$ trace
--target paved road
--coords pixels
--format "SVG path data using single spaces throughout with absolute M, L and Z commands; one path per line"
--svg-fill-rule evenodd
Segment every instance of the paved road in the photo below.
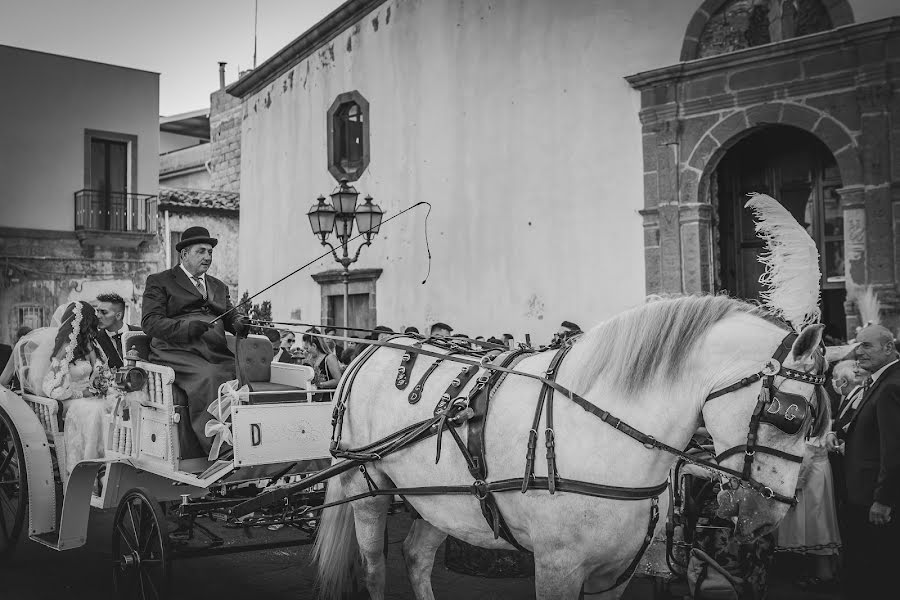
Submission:
M 175 598 L 179 600 L 256 600 L 314 600 L 312 585 L 314 575 L 308 559 L 309 547 L 300 547 L 184 560 L 174 565 Z M 100 600 L 111 597 L 110 541 L 113 512 L 93 511 L 87 547 L 59 553 L 28 542 L 20 546 L 12 563 L 0 569 L 0 600 Z M 533 579 L 490 579 L 461 575 L 444 568 L 442 548 L 436 561 L 433 583 L 437 599 L 513 600 L 534 598 Z M 389 527 L 388 582 L 387 597 L 392 600 L 412 600 L 413 596 L 403 566 L 400 545 L 409 526 L 409 515 L 401 513 L 391 518 Z M 624 596 L 625 600 L 654 599 L 652 585 L 648 581 L 634 580 Z M 776 600 L 791 598 L 836 598 L 832 596 L 802 595 L 788 583 L 776 583 L 769 598 Z M 285 535 L 262 532 L 263 536 Z

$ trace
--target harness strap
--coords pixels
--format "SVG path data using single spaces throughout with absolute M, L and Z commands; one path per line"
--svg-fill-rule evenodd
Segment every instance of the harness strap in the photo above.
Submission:
M 423 374 L 408 396 L 408 400 L 410 404 L 416 404 L 421 398 L 422 391 L 427 380 L 430 376 L 444 360 L 444 355 L 437 355 L 439 357 Z
M 802 457 L 794 455 L 772 448 L 759 446 L 749 451 L 746 445 L 741 445 L 727 449 L 715 457 L 715 461 L 720 462 L 725 459 L 736 454 L 749 452 L 757 453 L 768 454 L 793 462 L 802 463 Z
M 552 387 L 544 385 L 542 389 L 547 389 L 547 411 L 545 437 L 546 439 L 546 454 L 548 473 L 549 487 L 549 491 L 551 495 L 555 493 L 555 484 L 557 477 L 555 446 L 555 437 L 553 421 L 553 409 L 554 391 Z M 548 380 L 555 381 L 556 373 L 563 359 L 572 346 L 567 344 L 560 349 L 551 361 L 549 368 L 546 374 Z
M 408 385 L 413 367 L 420 353 L 408 349 L 401 358 L 401 363 L 399 367 L 395 382 L 395 385 L 398 390 L 404 390 Z M 426 341 L 421 341 L 413 344 L 413 348 L 420 348 Z

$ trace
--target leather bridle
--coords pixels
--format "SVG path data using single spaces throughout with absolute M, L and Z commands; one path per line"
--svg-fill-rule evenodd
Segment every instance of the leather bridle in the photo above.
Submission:
M 792 505 L 796 504 L 796 498 L 782 495 L 752 478 L 751 471 L 756 453 L 772 455 L 795 463 L 801 463 L 803 457 L 758 444 L 758 431 L 761 423 L 768 423 L 788 434 L 796 434 L 807 421 L 810 414 L 809 401 L 802 396 L 780 392 L 774 383 L 777 376 L 810 384 L 817 387 L 825 384 L 825 377 L 819 374 L 803 372 L 784 367 L 782 363 L 787 358 L 798 335 L 792 332 L 785 336 L 772 356 L 760 371 L 724 388 L 710 393 L 705 400 L 701 412 L 706 402 L 751 385 L 760 380 L 764 381 L 750 420 L 746 444 L 735 446 L 724 451 L 714 458 L 719 465 L 716 469 L 732 476 L 744 485 L 759 492 L 766 498 Z M 722 461 L 739 453 L 744 453 L 743 467 L 741 472 L 720 465 Z

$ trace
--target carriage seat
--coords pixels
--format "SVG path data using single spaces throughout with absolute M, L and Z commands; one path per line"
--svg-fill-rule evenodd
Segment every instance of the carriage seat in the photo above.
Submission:
M 265 336 L 251 334 L 247 338 L 238 339 L 230 335 L 225 336 L 230 348 L 236 357 L 237 375 L 242 385 L 247 384 L 251 392 L 267 392 L 263 394 L 249 396 L 249 404 L 262 404 L 292 402 L 305 402 L 310 400 L 307 390 L 311 389 L 311 382 L 314 376 L 314 370 L 310 366 L 273 362 L 274 352 L 271 341 Z

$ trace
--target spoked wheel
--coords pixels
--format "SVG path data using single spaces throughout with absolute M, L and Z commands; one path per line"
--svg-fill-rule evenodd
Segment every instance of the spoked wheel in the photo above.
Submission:
M 147 491 L 141 488 L 136 488 L 127 492 L 119 502 L 114 521 L 112 543 L 115 597 L 125 600 L 164 600 L 169 597 L 171 580 L 171 560 L 167 526 L 159 505 Z
M 24 523 L 28 507 L 27 479 L 22 442 L 8 414 L 0 407 L 0 564 L 4 563 L 11 555 L 16 545 Z

